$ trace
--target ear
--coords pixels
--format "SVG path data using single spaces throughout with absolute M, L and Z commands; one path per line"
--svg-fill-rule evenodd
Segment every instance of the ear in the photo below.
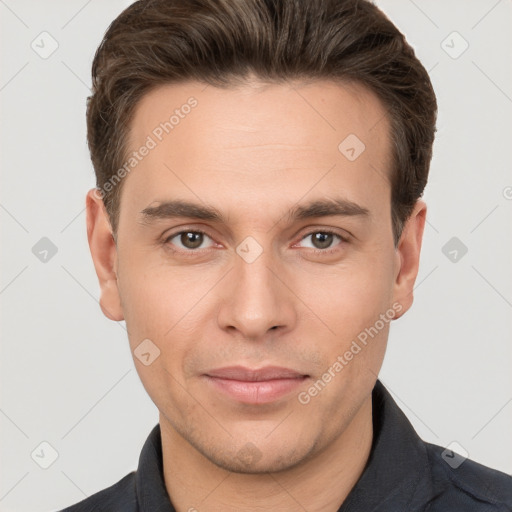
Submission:
M 104 314 L 111 320 L 120 321 L 124 319 L 117 282 L 116 266 L 117 262 L 117 248 L 112 233 L 110 222 L 102 199 L 96 188 L 89 190 L 86 197 L 87 231 L 89 245 L 94 265 L 99 281 L 101 293 L 99 303 Z
M 395 278 L 393 296 L 394 301 L 402 305 L 402 310 L 394 318 L 399 318 L 411 307 L 413 300 L 413 290 L 419 267 L 419 261 L 427 210 L 427 206 L 422 200 L 418 200 L 410 216 L 405 225 L 396 250 L 396 263 Z

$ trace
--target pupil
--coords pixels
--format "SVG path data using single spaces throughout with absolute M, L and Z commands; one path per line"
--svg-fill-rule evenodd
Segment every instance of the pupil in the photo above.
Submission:
M 314 237 L 313 236 L 314 244 L 318 248 L 323 249 L 329 247 L 331 244 L 333 235 L 330 233 L 316 233 Z
M 202 242 L 202 234 L 200 233 L 188 232 L 187 233 L 183 233 L 181 237 L 181 241 L 185 247 L 191 248 L 192 249 L 196 248 L 200 246 Z

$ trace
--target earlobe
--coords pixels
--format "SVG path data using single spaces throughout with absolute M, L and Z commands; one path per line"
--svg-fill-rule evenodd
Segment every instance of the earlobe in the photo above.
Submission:
M 413 291 L 418 272 L 420 255 L 427 209 L 426 203 L 418 199 L 410 216 L 405 225 L 396 250 L 396 258 L 397 270 L 395 274 L 394 292 L 393 294 L 394 302 L 400 303 L 402 307 L 399 314 L 394 318 L 399 318 L 411 307 L 413 300 Z
M 87 235 L 92 258 L 100 286 L 100 306 L 105 316 L 115 321 L 119 321 L 124 320 L 118 287 L 116 268 L 117 247 L 113 238 L 110 224 L 106 210 L 103 201 L 97 194 L 97 189 L 92 189 L 87 193 L 86 200 L 87 226 Z

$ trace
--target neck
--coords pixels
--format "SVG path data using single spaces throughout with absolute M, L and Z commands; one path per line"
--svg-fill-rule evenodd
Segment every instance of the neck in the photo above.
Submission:
M 362 474 L 370 453 L 373 435 L 372 420 L 372 404 L 370 395 L 340 435 L 306 461 L 287 470 L 274 473 L 253 474 L 233 473 L 215 465 L 192 446 L 172 427 L 161 413 L 160 422 L 162 438 L 163 466 L 166 489 L 177 512 L 249 512 L 257 510 L 271 510 L 281 512 L 304 510 L 311 512 L 336 512 Z

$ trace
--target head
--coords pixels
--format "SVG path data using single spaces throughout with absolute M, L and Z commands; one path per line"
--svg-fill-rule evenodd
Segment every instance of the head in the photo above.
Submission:
M 93 90 L 87 108 L 88 141 L 98 185 L 87 197 L 89 243 L 100 283 L 102 311 L 112 320 L 125 320 L 137 370 L 145 387 L 161 413 L 161 420 L 212 462 L 227 469 L 249 472 L 277 471 L 297 464 L 323 449 L 346 429 L 368 398 L 383 360 L 391 321 L 405 313 L 412 303 L 412 290 L 417 273 L 426 208 L 420 198 L 427 181 L 438 105 L 427 73 L 398 29 L 371 2 L 351 0 L 243 0 L 159 0 L 135 2 L 110 25 L 93 61 Z M 211 382 L 217 369 L 234 366 L 253 368 L 276 366 L 293 369 L 303 380 L 291 391 L 271 400 L 232 398 Z M 240 457 L 249 446 L 259 456 Z

